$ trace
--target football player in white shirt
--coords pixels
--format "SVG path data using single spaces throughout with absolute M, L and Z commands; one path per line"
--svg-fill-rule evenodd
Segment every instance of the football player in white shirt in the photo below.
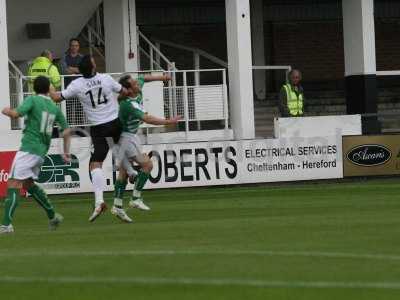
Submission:
M 126 89 L 113 79 L 110 75 L 95 73 L 96 65 L 94 59 L 88 55 L 83 57 L 79 66 L 79 71 L 83 76 L 71 82 L 67 88 L 60 93 L 52 92 L 50 94 L 51 98 L 57 102 L 67 99 L 78 98 L 82 105 L 86 116 L 92 126 L 90 128 L 90 133 L 94 149 L 91 155 L 89 167 L 95 198 L 95 207 L 93 212 L 89 219 L 91 223 L 108 208 L 107 207 L 103 197 L 103 192 L 106 182 L 102 168 L 103 162 L 107 156 L 109 150 L 112 145 L 118 143 L 121 132 L 121 128 L 118 116 L 119 105 L 116 94 L 125 97 L 128 93 Z

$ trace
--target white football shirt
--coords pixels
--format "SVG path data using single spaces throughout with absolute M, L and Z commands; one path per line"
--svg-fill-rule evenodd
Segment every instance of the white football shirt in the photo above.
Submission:
M 81 77 L 72 81 L 68 87 L 60 93 L 63 99 L 69 99 L 78 98 L 82 105 L 88 121 L 93 125 L 105 124 L 118 118 L 118 102 L 115 94 L 121 92 L 122 86 L 117 82 L 108 74 L 97 74 L 90 78 Z

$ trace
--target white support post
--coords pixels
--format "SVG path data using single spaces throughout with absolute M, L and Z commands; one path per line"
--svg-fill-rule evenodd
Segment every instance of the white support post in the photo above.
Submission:
M 224 106 L 224 111 L 225 125 L 225 129 L 228 129 L 229 125 L 229 112 L 228 103 L 227 86 L 226 69 L 224 69 L 223 72 L 223 88 Z
M 116 72 L 133 72 L 138 70 L 138 56 L 139 56 L 137 44 L 136 8 L 135 0 L 104 0 L 104 19 L 105 37 L 106 71 L 111 73 Z M 130 40 L 134 57 L 129 57 L 129 52 Z M 128 3 L 129 1 L 130 15 L 128 9 Z
M 344 38 L 345 58 L 345 76 L 357 75 L 376 74 L 375 36 L 374 15 L 374 0 L 347 0 L 343 2 L 343 25 L 344 29 L 343 34 Z
M 6 0 L 0 0 L 0 55 L 0 107 L 10 106 L 10 97 L 9 78 L 8 55 L 8 49 L 7 26 Z M 10 119 L 4 116 L 0 116 L 0 132 L 6 132 L 11 130 L 11 126 Z
M 231 112 L 231 123 L 235 139 L 239 140 L 244 139 L 252 139 L 255 137 L 253 97 L 253 85 L 251 44 L 250 13 L 249 0 L 225 0 L 226 10 L 227 43 L 228 53 L 229 77 L 230 112 Z
M 254 65 L 264 66 L 265 64 L 264 30 L 264 21 L 263 10 L 264 12 L 263 0 L 251 0 L 251 20 L 252 42 L 253 59 Z M 265 100 L 266 96 L 266 70 L 254 71 L 254 89 L 257 99 L 261 100 Z
M 187 75 L 185 70 L 182 75 L 183 75 L 183 99 L 184 105 L 185 123 L 185 127 L 186 135 L 188 135 L 189 131 L 189 113 L 188 100 L 187 81 Z

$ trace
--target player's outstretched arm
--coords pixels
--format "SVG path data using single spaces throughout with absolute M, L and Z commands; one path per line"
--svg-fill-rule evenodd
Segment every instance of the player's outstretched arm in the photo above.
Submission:
M 49 95 L 51 99 L 55 102 L 61 102 L 63 99 L 61 95 L 61 92 L 57 92 L 52 85 L 51 87 L 50 85 Z
M 173 118 L 168 119 L 160 118 L 147 114 L 145 114 L 142 120 L 146 123 L 154 125 L 170 125 L 177 124 L 182 118 L 181 116 L 177 116 Z
M 169 81 L 171 80 L 171 76 L 167 74 L 163 75 L 144 75 L 144 80 L 145 82 L 158 81 L 165 81 L 163 82 Z
M 3 114 L 13 119 L 16 119 L 20 117 L 19 113 L 15 110 L 12 109 L 8 107 L 7 107 L 2 110 L 2 114 Z
M 65 162 L 70 162 L 71 158 L 70 152 L 71 138 L 71 130 L 70 128 L 66 128 L 63 132 L 62 134 L 63 140 L 63 148 L 64 152 L 63 157 Z

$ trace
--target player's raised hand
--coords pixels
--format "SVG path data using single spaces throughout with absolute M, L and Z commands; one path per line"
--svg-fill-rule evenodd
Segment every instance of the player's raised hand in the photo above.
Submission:
M 11 108 L 7 107 L 5 107 L 4 109 L 3 107 L 2 114 L 3 114 L 7 116 L 9 116 L 11 111 Z

